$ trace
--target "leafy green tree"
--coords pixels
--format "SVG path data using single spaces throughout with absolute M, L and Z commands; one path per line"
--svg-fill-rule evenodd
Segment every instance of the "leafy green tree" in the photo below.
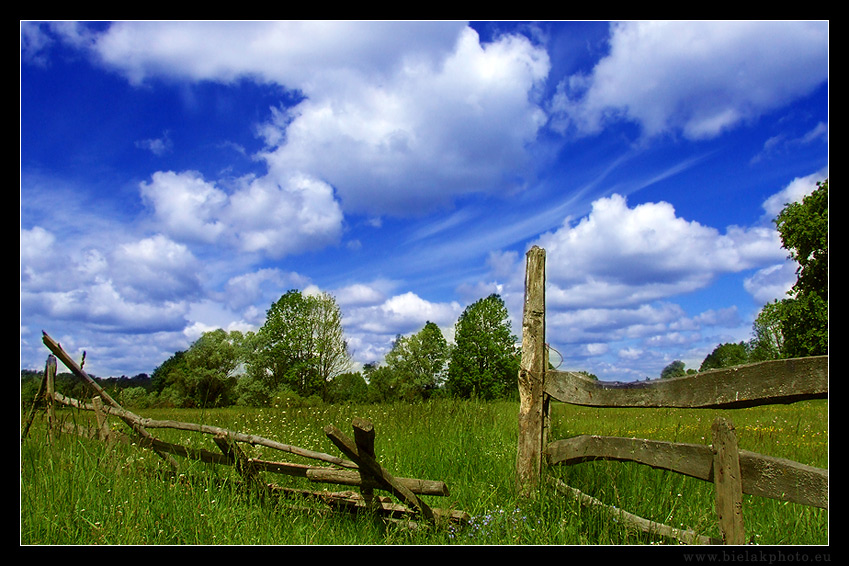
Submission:
M 784 305 L 778 301 L 773 301 L 762 308 L 753 324 L 753 337 L 749 344 L 749 362 L 755 362 L 778 359 L 782 357 L 784 338 L 783 340 L 782 318 Z
M 660 375 L 661 378 L 665 378 L 680 377 L 686 375 L 685 366 L 684 362 L 679 360 L 675 360 L 663 368 Z
M 345 402 L 362 403 L 367 401 L 368 390 L 368 386 L 361 372 L 346 372 L 338 375 L 333 378 L 329 387 L 328 401 L 334 403 Z
M 775 220 L 784 247 L 790 251 L 789 257 L 798 263 L 797 281 L 789 293 L 790 297 L 782 301 L 782 357 L 795 357 L 828 354 L 828 178 L 817 184 L 817 189 L 800 202 L 787 204 Z
M 788 293 L 788 297 L 764 306 L 753 324 L 753 337 L 750 344 L 750 361 L 756 361 L 828 354 L 828 179 L 817 183 L 817 189 L 800 202 L 787 204 L 774 220 L 784 248 L 790 251 L 789 258 L 797 262 L 797 281 Z
M 782 246 L 790 251 L 789 257 L 799 264 L 797 281 L 791 291 L 796 296 L 816 295 L 827 302 L 828 298 L 828 179 L 817 183 L 818 188 L 800 202 L 787 204 L 774 221 L 781 236 Z
M 186 382 L 186 396 L 190 398 L 195 406 L 212 407 L 229 406 L 235 401 L 234 392 L 236 381 L 235 372 L 245 358 L 243 334 L 238 331 L 227 332 L 221 328 L 201 334 L 200 338 L 194 342 L 185 355 L 188 370 Z
M 425 398 L 442 383 L 449 352 L 448 344 L 438 326 L 429 320 L 419 332 L 408 337 L 399 337 L 386 357 L 386 362 L 393 374 L 395 392 L 400 398 L 408 401 Z
M 350 359 L 341 323 L 341 312 L 334 298 L 328 294 L 306 295 L 296 290 L 290 290 L 271 306 L 267 313 L 266 321 L 251 341 L 252 352 L 249 357 L 249 371 L 252 378 L 258 380 L 272 390 L 284 385 L 302 397 L 314 395 L 327 396 L 327 386 L 333 377 L 349 369 Z
M 177 351 L 155 369 L 151 375 L 151 381 L 152 387 L 157 393 L 161 393 L 165 388 L 182 379 L 181 374 L 187 370 L 187 366 L 185 358 L 186 351 Z
M 368 385 L 367 397 L 370 402 L 378 403 L 396 401 L 398 398 L 395 385 L 396 381 L 393 370 L 387 366 L 379 366 L 375 364 L 371 364 L 364 368 L 364 377 L 367 381 Z
M 731 367 L 744 364 L 749 361 L 749 353 L 747 345 L 744 341 L 737 343 L 726 343 L 718 345 L 703 361 L 699 369 L 701 371 Z
M 459 397 L 490 399 L 510 397 L 516 395 L 519 364 L 520 363 L 518 341 L 511 331 L 507 309 L 500 295 L 493 294 L 468 306 L 460 316 L 455 326 L 455 345 L 450 354 L 446 384 L 450 394 Z

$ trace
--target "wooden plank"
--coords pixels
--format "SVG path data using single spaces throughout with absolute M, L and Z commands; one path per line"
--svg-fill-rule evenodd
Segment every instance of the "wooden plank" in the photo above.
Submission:
M 33 400 L 24 429 L 21 434 L 22 445 L 27 436 L 33 420 L 36 411 L 39 404 L 45 400 L 48 379 L 51 371 L 55 374 L 56 368 L 56 360 L 55 356 L 51 354 L 47 358 L 43 375 L 37 392 Z
M 697 544 L 701 545 L 720 544 L 719 540 L 700 535 L 691 530 L 675 528 L 667 525 L 646 519 L 616 507 L 605 504 L 596 498 L 588 495 L 573 487 L 569 486 L 559 479 L 553 480 L 556 490 L 566 494 L 577 500 L 585 507 L 597 507 L 605 510 L 628 527 L 633 527 L 647 533 L 676 539 L 686 544 Z
M 610 460 L 635 462 L 659 469 L 665 469 L 707 481 L 712 481 L 712 461 L 713 457 L 710 446 L 631 438 L 583 435 L 550 443 L 545 451 L 550 465 L 560 464 L 569 465 L 595 460 Z
M 253 445 L 259 445 L 311 459 L 318 460 L 343 467 L 355 469 L 357 465 L 353 462 L 335 456 L 281 443 L 255 435 L 246 434 L 215 426 L 168 420 L 157 420 L 138 416 L 120 407 L 103 406 L 101 409 L 104 413 L 116 416 L 126 421 L 128 419 L 145 428 L 165 428 L 197 432 L 214 435 L 225 434 L 237 442 L 242 442 Z M 93 410 L 93 406 L 57 393 L 54 398 L 65 404 L 86 410 Z
M 668 470 L 713 483 L 713 453 L 710 446 L 631 438 L 582 435 L 550 443 L 545 451 L 549 465 L 569 465 L 595 460 L 632 461 L 656 468 Z M 786 459 L 768 456 L 740 449 L 739 455 L 743 493 L 828 509 L 828 470 L 805 465 Z
M 545 391 L 558 400 L 572 404 L 600 407 L 620 407 L 739 408 L 767 404 L 790 403 L 808 399 L 826 399 L 828 395 L 828 355 L 769 361 L 716 370 L 707 371 L 680 377 L 634 382 L 607 382 L 589 379 L 573 372 L 550 370 L 546 372 Z
M 316 467 L 310 467 L 305 472 L 305 476 L 312 481 L 323 483 L 332 483 L 353 486 L 363 486 L 362 473 L 355 471 Z M 438 481 L 398 477 L 394 479 L 413 493 L 424 495 L 449 496 L 449 490 L 444 482 Z M 374 488 L 374 480 L 367 479 L 368 485 Z
M 106 440 L 109 435 L 109 429 L 107 419 L 102 409 L 103 405 L 101 399 L 98 395 L 92 398 L 92 404 L 99 430 L 99 436 L 102 440 Z
M 329 439 L 345 454 L 361 468 L 366 470 L 381 487 L 391 492 L 395 496 L 418 509 L 427 519 L 434 520 L 434 513 L 427 504 L 419 498 L 377 463 L 370 455 L 359 452 L 357 445 L 334 426 L 328 425 L 324 430 Z
M 545 250 L 534 245 L 526 254 L 525 288 L 522 330 L 522 348 L 521 361 L 518 379 L 519 401 L 517 461 L 517 486 L 520 494 L 528 495 L 539 486 L 544 432 L 544 401 L 543 396 L 546 367 L 545 320 Z
M 363 419 L 356 417 L 353 420 L 352 425 L 354 432 L 354 440 L 360 454 L 366 454 L 372 458 L 376 458 L 374 448 L 375 431 L 372 423 Z M 370 508 L 375 506 L 374 489 L 375 485 L 369 474 L 364 471 L 361 467 L 358 473 L 360 489 L 361 494 L 366 506 Z
M 124 412 L 125 416 L 119 416 L 126 424 L 132 428 L 134 432 L 143 438 L 152 439 L 152 436 L 138 422 L 139 417 L 123 408 L 95 381 L 62 349 L 60 345 L 45 332 L 43 332 L 43 342 L 60 361 L 77 376 L 79 377 L 91 388 L 106 402 L 113 407 L 119 409 Z M 176 468 L 176 463 L 168 454 L 161 453 L 154 448 L 154 452 L 162 458 L 172 466 L 172 468 Z
M 745 533 L 742 512 L 742 482 L 736 434 L 732 422 L 722 417 L 717 417 L 712 426 L 712 431 L 714 462 L 714 476 L 716 507 L 720 530 L 724 544 L 733 545 L 740 545 L 745 544 Z

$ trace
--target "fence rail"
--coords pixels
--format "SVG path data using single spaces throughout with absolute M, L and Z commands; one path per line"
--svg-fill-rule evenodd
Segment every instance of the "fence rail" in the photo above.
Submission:
M 770 404 L 792 403 L 809 399 L 825 399 L 828 395 L 828 356 L 811 357 L 768 361 L 709 371 L 679 377 L 637 382 L 604 382 L 587 378 L 575 372 L 549 370 L 545 372 L 544 391 L 553 398 L 571 404 L 600 407 L 689 408 L 739 408 Z
M 521 492 L 527 493 L 539 485 L 544 465 L 569 465 L 592 460 L 629 461 L 671 471 L 714 483 L 717 514 L 722 540 L 714 540 L 686 530 L 674 529 L 611 507 L 606 508 L 620 519 L 645 531 L 674 537 L 684 542 L 739 544 L 745 541 L 742 514 L 742 493 L 750 494 L 828 509 L 828 470 L 738 449 L 734 424 L 721 415 L 713 422 L 711 446 L 631 438 L 582 435 L 547 443 L 551 398 L 570 404 L 603 408 L 623 407 L 646 408 L 711 408 L 734 409 L 761 405 L 794 403 L 803 400 L 828 398 L 828 356 L 769 361 L 671 378 L 629 383 L 592 380 L 574 372 L 548 369 L 545 333 L 545 250 L 535 246 L 527 251 L 521 368 L 519 376 L 520 409 L 517 478 Z M 586 505 L 603 506 L 598 500 L 558 481 L 555 487 Z
M 168 420 L 158 420 L 142 417 L 122 407 L 113 399 L 45 332 L 42 341 L 53 353 L 48 358 L 42 383 L 22 432 L 22 443 L 27 436 L 37 403 L 43 399 L 47 404 L 48 435 L 61 430 L 105 441 L 133 442 L 141 447 L 150 449 L 176 469 L 177 464 L 172 455 L 213 464 L 234 466 L 247 483 L 273 491 L 301 492 L 319 498 L 336 507 L 359 510 L 364 509 L 394 518 L 401 514 L 418 515 L 429 521 L 441 520 L 464 521 L 469 519 L 468 513 L 452 509 L 431 508 L 419 495 L 448 496 L 446 483 L 439 481 L 396 477 L 378 463 L 374 453 L 374 429 L 370 422 L 357 418 L 353 419 L 354 439 L 350 438 L 330 424 L 323 431 L 348 459 L 290 445 L 252 434 L 247 434 L 215 426 Z M 259 481 L 260 471 L 303 477 L 312 482 L 337 484 L 360 487 L 360 494 L 319 492 L 289 489 Z M 95 395 L 89 404 L 53 391 L 53 380 L 56 374 L 57 358 L 92 389 Z M 218 451 L 189 447 L 161 440 L 153 436 L 148 429 L 173 429 L 211 435 Z M 329 464 L 336 467 L 249 458 L 239 444 L 264 447 Z M 59 428 L 53 407 L 54 402 L 95 413 L 97 427 L 85 427 L 70 423 Z M 130 428 L 130 434 L 111 430 L 106 422 L 108 416 L 117 417 Z M 394 504 L 387 498 L 374 495 L 374 489 L 386 490 L 400 500 L 403 505 Z

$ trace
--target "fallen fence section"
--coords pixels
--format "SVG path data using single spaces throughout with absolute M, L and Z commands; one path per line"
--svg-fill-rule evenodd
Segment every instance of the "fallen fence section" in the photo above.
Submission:
M 370 422 L 355 417 L 353 424 L 355 439 L 349 438 L 334 426 L 325 427 L 325 434 L 350 460 L 219 427 L 169 420 L 157 420 L 141 417 L 122 407 L 103 390 L 54 340 L 44 333 L 43 341 L 53 354 L 49 356 L 41 388 L 28 415 L 21 442 L 26 438 L 38 403 L 43 400 L 47 402 L 48 434 L 52 435 L 55 427 L 53 401 L 95 413 L 98 427 L 84 427 L 66 423 L 58 429 L 103 441 L 133 442 L 141 447 L 151 449 L 172 466 L 176 468 L 175 456 L 221 465 L 233 465 L 246 483 L 263 487 L 274 493 L 296 493 L 317 498 L 334 508 L 355 511 L 363 510 L 393 519 L 404 516 L 406 525 L 416 526 L 409 518 L 419 516 L 431 522 L 442 521 L 468 521 L 471 516 L 460 510 L 431 508 L 418 495 L 449 496 L 445 482 L 395 477 L 377 462 L 374 452 L 374 428 Z M 262 482 L 259 476 L 260 471 L 301 477 L 315 483 L 329 483 L 360 487 L 360 495 L 353 492 L 315 492 L 287 488 Z M 52 391 L 57 358 L 97 393 L 90 404 Z M 188 447 L 154 438 L 147 430 L 158 428 L 176 429 L 211 435 L 218 451 Z M 269 448 L 336 466 L 317 466 L 281 461 L 270 461 L 247 457 L 238 443 Z M 132 435 L 110 430 L 105 418 L 109 416 L 117 417 L 129 427 Z M 395 504 L 388 498 L 373 495 L 375 489 L 387 490 L 404 504 Z

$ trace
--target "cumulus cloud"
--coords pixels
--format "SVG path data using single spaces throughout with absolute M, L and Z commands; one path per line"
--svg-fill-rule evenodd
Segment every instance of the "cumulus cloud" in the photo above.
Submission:
M 325 183 L 305 175 L 292 175 L 278 182 L 270 176 L 249 179 L 232 193 L 227 193 L 194 171 L 179 172 L 155 172 L 150 182 L 141 184 L 141 195 L 152 209 L 158 228 L 175 238 L 198 243 L 226 243 L 246 252 L 259 252 L 269 257 L 278 258 L 294 253 L 319 248 L 336 241 L 341 233 L 342 214 L 331 187 Z
M 471 27 L 455 22 L 120 22 L 99 33 L 88 30 L 85 41 L 80 26 L 55 28 L 54 34 L 84 45 L 97 61 L 137 84 L 163 77 L 174 80 L 232 82 L 243 79 L 279 85 L 303 97 L 294 107 L 270 108 L 268 121 L 256 129 L 269 146 L 261 154 L 275 180 L 302 173 L 332 185 L 346 211 L 373 214 L 408 214 L 451 202 L 456 196 L 475 191 L 513 191 L 530 172 L 528 148 L 548 119 L 537 99 L 550 68 L 547 52 L 522 35 L 506 35 L 484 45 Z
M 306 170 L 329 182 L 337 189 L 346 210 L 376 214 L 386 213 L 405 214 L 450 202 L 457 194 L 505 188 L 505 176 L 520 173 L 527 164 L 526 145 L 534 140 L 547 117 L 532 98 L 532 91 L 547 76 L 549 65 L 547 54 L 522 37 L 510 37 L 482 46 L 476 33 L 468 28 L 461 32 L 455 51 L 437 66 L 429 62 L 408 64 L 378 85 L 359 73 L 345 77 L 345 85 L 315 93 L 290 111 L 290 120 L 286 123 L 285 142 L 263 154 L 271 170 Z
M 452 339 L 454 325 L 462 311 L 460 304 L 454 301 L 448 302 L 432 302 L 410 292 L 387 296 L 384 291 L 386 283 L 381 281 L 374 284 L 357 284 L 346 287 L 333 295 L 341 297 L 340 305 L 343 315 L 343 323 L 353 357 L 358 363 L 380 362 L 391 347 L 396 335 L 406 335 L 421 330 L 429 320 L 440 327 L 447 339 Z
M 828 22 L 774 22 L 739 21 L 659 22 L 612 23 L 608 54 L 589 73 L 570 76 L 561 82 L 551 107 L 559 127 L 583 135 L 597 133 L 611 121 L 624 120 L 638 123 L 646 137 L 669 133 L 692 139 L 710 138 L 810 93 L 828 79 Z
M 200 292 L 197 261 L 187 248 L 160 235 L 122 242 L 112 242 L 106 237 L 99 248 L 71 238 L 63 238 L 61 249 L 52 244 L 57 241 L 56 235 L 41 226 L 21 230 L 21 308 L 31 316 L 70 320 L 107 329 L 121 329 L 130 332 L 175 329 L 185 323 L 188 302 Z
M 766 262 L 780 260 L 784 257 L 776 231 L 758 227 L 750 228 L 730 227 L 724 235 L 714 228 L 678 217 L 669 202 L 647 203 L 630 208 L 623 196 L 615 195 L 593 202 L 591 213 L 573 226 L 568 224 L 539 238 L 538 244 L 548 251 L 548 281 L 553 286 L 552 303 L 564 306 L 573 305 L 616 306 L 631 305 L 669 297 L 705 287 L 718 273 L 737 272 L 762 265 Z
M 810 175 L 793 179 L 787 186 L 777 193 L 769 197 L 763 204 L 765 220 L 772 221 L 788 203 L 801 202 L 804 197 L 812 193 L 817 188 L 816 183 L 825 180 L 828 176 L 827 168 Z

